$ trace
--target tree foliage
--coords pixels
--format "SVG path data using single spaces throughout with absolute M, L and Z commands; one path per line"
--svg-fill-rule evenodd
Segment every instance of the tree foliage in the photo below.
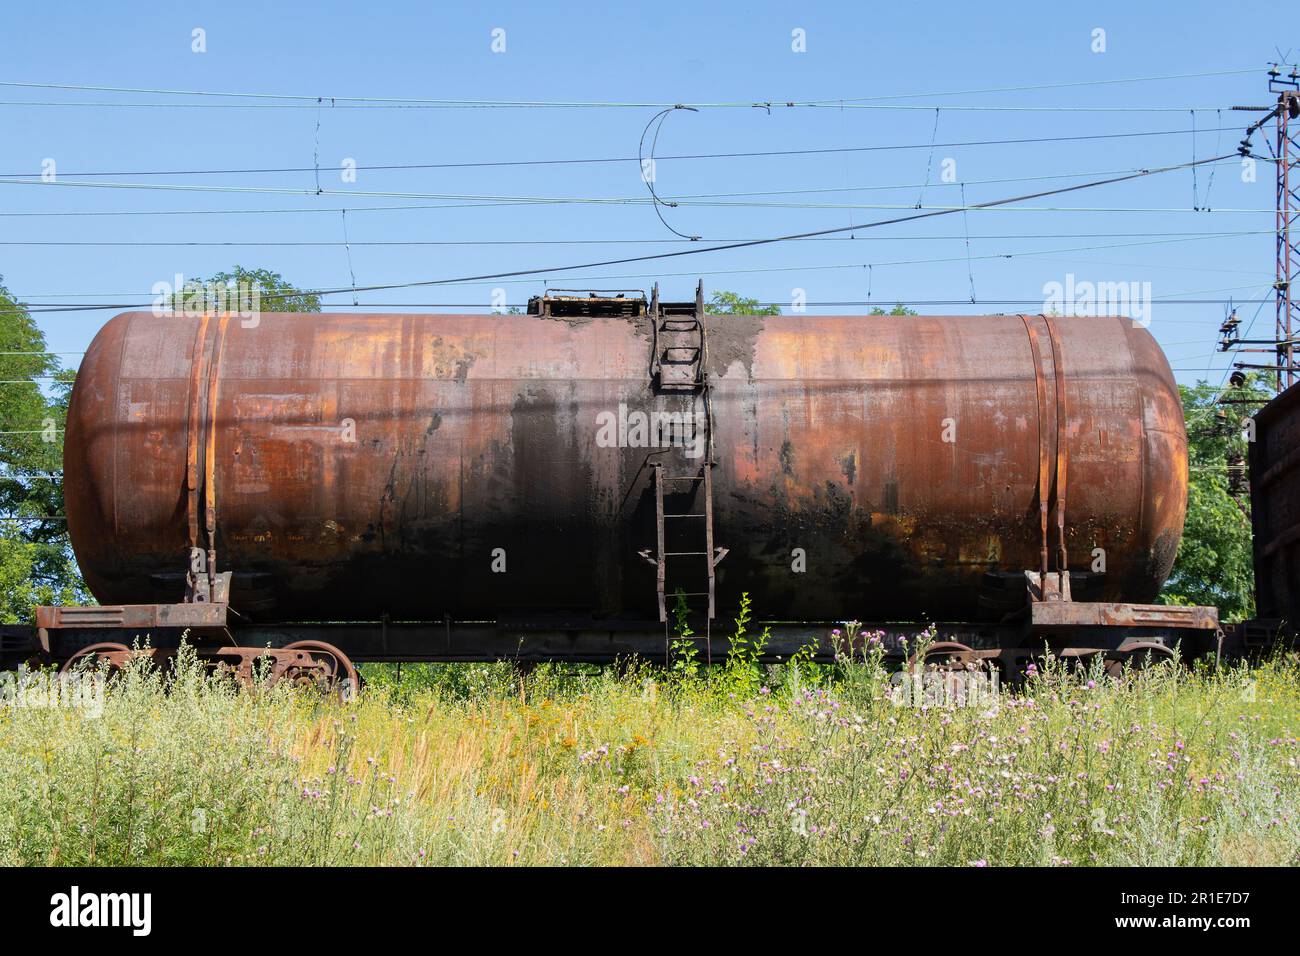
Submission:
M 1216 605 L 1225 621 L 1247 618 L 1254 612 L 1254 588 L 1252 542 L 1248 497 L 1244 492 L 1234 493 L 1230 487 L 1229 465 L 1244 462 L 1248 447 L 1244 424 L 1256 405 L 1219 403 L 1220 397 L 1235 402 L 1269 398 L 1263 381 L 1253 376 L 1240 387 L 1223 392 L 1203 381 L 1194 387 L 1180 386 L 1189 440 L 1188 506 L 1183 535 L 1173 570 L 1160 596 L 1163 603 Z
M 781 311 L 779 306 L 774 305 L 762 306 L 757 299 L 744 297 L 734 292 L 720 290 L 713 293 L 712 297 L 706 307 L 706 313 L 722 315 L 779 315 Z
M 0 623 L 30 623 L 35 605 L 87 603 L 91 601 L 76 567 L 67 535 L 62 484 L 63 429 L 75 370 L 67 369 L 47 349 L 46 339 L 25 305 L 18 302 L 0 282 Z M 211 291 L 221 287 L 230 293 L 218 307 L 232 311 L 254 308 L 264 311 L 320 312 L 320 296 L 297 289 L 275 271 L 237 266 L 174 291 L 170 304 L 179 311 L 213 309 Z
M 780 315 L 782 310 L 776 305 L 761 306 L 758 299 L 746 297 L 730 291 L 721 290 L 714 292 L 705 310 L 710 314 L 727 315 Z M 918 315 L 916 311 L 899 302 L 888 311 L 878 306 L 873 308 L 869 314 L 875 316 L 905 316 Z
M 227 298 L 225 308 L 231 311 L 247 312 L 255 307 L 263 312 L 321 312 L 320 295 L 299 290 L 276 272 L 265 269 L 248 269 L 236 264 L 231 271 L 219 272 L 207 279 L 195 279 L 173 294 L 172 305 L 177 311 L 200 312 L 213 309 L 212 290 L 222 288 L 230 290 L 231 296 Z
M 74 371 L 63 368 L 57 357 L 48 353 L 45 338 L 25 306 L 17 302 L 0 281 L 0 391 L 0 624 L 29 622 L 35 604 L 72 602 L 84 596 L 84 589 L 70 552 L 64 520 L 62 484 L 62 433 Z

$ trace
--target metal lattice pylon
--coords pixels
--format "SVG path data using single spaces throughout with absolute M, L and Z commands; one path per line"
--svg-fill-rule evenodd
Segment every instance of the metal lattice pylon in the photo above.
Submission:
M 1270 73 L 1270 91 L 1278 93 L 1275 136 L 1270 146 L 1276 171 L 1276 273 L 1274 286 L 1275 300 L 1276 387 L 1279 392 L 1295 383 L 1296 377 L 1294 333 L 1300 329 L 1300 322 L 1295 295 L 1296 282 L 1300 275 L 1300 135 L 1300 92 L 1295 69 L 1284 79 L 1275 67 Z

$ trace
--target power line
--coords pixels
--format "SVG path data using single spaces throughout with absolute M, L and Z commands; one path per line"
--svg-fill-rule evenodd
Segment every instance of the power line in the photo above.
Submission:
M 1142 178 L 1160 173 L 1191 168 L 1232 158 L 1232 153 L 1170 166 L 1148 169 L 1111 178 L 953 208 L 942 208 L 874 222 L 759 239 L 702 246 L 693 245 L 686 249 L 659 253 L 551 267 L 516 270 L 455 278 L 379 284 L 347 289 L 305 290 L 307 294 L 332 295 L 350 291 L 354 293 L 402 288 L 420 287 L 552 273 L 685 256 L 849 232 L 864 231 L 869 228 L 924 219 L 960 211 L 997 208 L 1019 202 Z M 275 299 L 283 297 L 289 293 L 270 293 L 263 298 Z M 150 184 L 133 184 L 138 188 L 149 188 Z M 96 308 L 92 306 L 80 306 L 82 310 Z
M 715 274 L 732 275 L 783 272 L 806 272 L 845 269 L 926 264 L 976 259 L 983 260 L 1022 258 L 1070 252 L 1167 244 L 1217 237 L 1210 235 L 1190 238 L 1171 239 L 1129 243 L 1116 243 L 1049 250 L 988 254 L 981 256 L 946 257 L 869 263 L 849 263 L 828 265 L 763 267 L 748 269 L 728 269 L 712 273 L 695 271 L 686 274 L 698 276 Z M 478 280 L 507 279 L 514 276 L 641 261 L 782 241 L 778 238 L 756 240 L 642 256 L 576 266 L 533 270 L 477 277 L 461 280 L 441 280 L 341 289 L 332 291 L 306 290 L 294 293 L 269 293 L 261 295 L 262 300 L 304 295 L 326 295 L 354 291 L 370 291 L 436 284 L 469 284 Z M 36 314 L 63 312 L 101 311 L 119 309 L 155 307 L 153 300 L 146 305 L 117 303 L 103 304 L 75 304 L 45 303 L 27 307 L 29 312 Z M 643 278 L 647 276 L 590 276 L 590 282 L 612 278 Z M 839 228 L 844 229 L 863 229 L 889 223 L 875 223 Z M 939 213 L 925 213 L 917 217 L 905 218 L 925 218 Z M 671 277 L 676 274 L 658 272 L 658 277 Z M 584 281 L 589 277 L 581 277 L 572 281 Z
M 450 208 L 500 208 L 530 204 L 501 202 L 488 205 L 480 203 L 452 204 L 409 204 L 374 206 L 324 207 L 194 210 L 144 210 L 0 212 L 0 218 L 158 216 L 309 214 L 327 214 L 421 210 L 440 210 Z M 1198 212 L 1273 212 L 1271 209 L 1250 210 L 1244 209 L 1210 210 L 1179 207 L 1175 209 L 1150 209 L 1128 208 L 1117 211 Z M 681 242 L 690 240 L 660 238 L 637 240 L 607 240 L 611 242 Z M 519 240 L 495 240 L 495 244 L 530 244 Z M 447 241 L 442 244 L 474 244 L 471 242 Z M 899 241 L 927 237 L 897 237 Z M 837 241 L 852 241 L 853 237 L 840 237 Z M 1075 211 L 1109 211 L 1104 209 L 1074 210 Z M 1036 208 L 1030 211 L 1054 211 L 1050 209 Z M 554 244 L 549 240 L 540 240 L 539 244 Z
M 476 202 L 448 205 L 430 203 L 339 207 L 265 208 L 255 209 L 42 211 L 38 212 L 0 212 L 3 217 L 44 217 L 219 215 L 371 212 L 476 207 Z M 690 194 L 667 198 L 674 201 L 752 196 L 800 195 L 868 191 L 910 190 L 918 187 L 917 183 L 864 186 L 827 187 L 706 194 Z M 937 186 L 961 186 L 1040 181 L 1115 174 L 1139 170 L 1126 169 L 1076 172 L 1027 177 L 1008 177 L 933 184 Z M 65 175 L 192 175 L 212 173 L 307 172 L 315 168 L 300 167 L 292 169 L 200 170 L 158 172 L 82 173 Z M 374 166 L 367 169 L 396 168 L 408 169 L 414 166 Z M 350 197 L 356 197 L 356 192 L 342 191 Z M 523 203 L 511 201 L 500 205 L 518 205 Z M 690 240 L 667 240 L 660 238 L 652 241 L 694 241 Z M 30 174 L 10 174 L 24 177 Z M 309 195 L 318 195 L 314 190 Z
M 0 87 L 177 96 L 299 101 L 311 109 L 327 103 L 398 104 L 466 108 L 669 108 L 680 105 L 702 108 L 768 108 L 814 106 L 841 106 L 931 96 L 939 97 L 1073 88 L 1258 73 L 1258 68 L 1120 78 L 1064 83 L 898 94 L 862 97 L 799 101 L 748 100 L 724 102 L 675 104 L 671 103 L 631 102 L 427 99 L 406 97 L 370 97 L 229 91 L 187 90 L 11 81 L 0 81 Z
M 706 108 L 824 108 L 885 111 L 926 111 L 941 109 L 957 112 L 991 112 L 1096 114 L 1209 112 L 1222 110 L 1227 107 L 1211 105 L 1175 107 L 1163 106 L 1105 107 L 1067 105 L 1039 106 L 978 106 L 946 105 L 940 106 L 851 103 L 775 103 L 705 104 L 693 109 Z M 279 103 L 265 104 L 231 103 L 80 101 L 72 100 L 0 100 L 0 106 L 42 108 L 252 110 L 316 110 L 327 105 L 312 103 Z M 654 104 L 555 103 L 551 104 L 450 104 L 388 103 L 358 104 L 334 103 L 327 106 L 331 111 L 348 110 L 372 111 L 495 108 L 617 108 L 654 108 Z
M 117 247 L 343 247 L 342 240 L 260 240 L 238 241 L 144 240 L 0 240 L 0 246 Z M 1141 237 L 1230 238 L 1244 236 L 1272 235 L 1272 230 L 1250 230 L 1244 231 L 1201 233 L 1044 233 L 955 236 L 863 237 L 857 241 L 942 241 L 1030 239 Z M 691 240 L 657 239 L 524 240 L 405 240 L 349 241 L 351 247 L 464 246 L 668 244 L 680 244 Z M 848 236 L 831 239 L 812 239 L 800 241 L 856 241 Z M 59 295 L 84 295 L 88 293 L 55 293 Z M 23 295 L 23 299 L 42 297 L 38 295 Z
M 987 179 L 929 183 L 877 184 L 861 186 L 824 187 L 724 193 L 690 194 L 662 197 L 666 199 L 690 199 L 871 191 L 908 190 L 924 186 L 949 187 L 1010 183 L 1119 174 L 1138 170 L 1127 168 L 1059 173 L 1036 176 L 1004 177 Z M 122 176 L 163 176 L 273 174 L 317 172 L 320 168 L 314 167 L 281 167 L 124 171 L 60 172 L 58 176 L 79 177 Z M 404 171 L 448 168 L 438 164 L 371 164 L 355 166 L 356 171 Z M 41 178 L 45 173 L 28 172 L 0 173 L 0 178 Z M 592 162 L 605 162 L 618 160 L 592 160 Z M 656 156 L 656 160 L 675 157 Z M 905 145 L 894 148 L 917 148 Z
M 272 194 L 277 195 L 375 197 L 467 200 L 481 208 L 524 205 L 581 205 L 640 206 L 654 204 L 652 199 L 640 197 L 537 197 L 475 196 L 379 191 L 355 191 L 328 189 L 236 186 L 206 186 L 183 184 L 86 182 L 58 180 L 52 182 L 0 179 L 0 184 L 78 187 L 110 189 Z M 973 205 L 957 206 L 884 203 L 798 203 L 742 201 L 678 201 L 675 206 L 726 208 L 837 209 L 921 209 L 959 212 L 979 208 Z M 1272 208 L 1226 208 L 1200 209 L 1192 207 L 1019 207 L 1012 211 L 1053 212 L 1179 212 L 1233 214 L 1273 213 Z M 1051 191 L 1039 195 L 1052 195 Z
M 885 302 L 900 302 L 910 305 L 936 306 L 1001 305 L 1043 306 L 1044 296 L 1001 299 L 981 298 L 972 303 L 969 298 L 955 299 L 922 299 L 903 294 L 890 294 L 867 300 L 808 301 L 798 303 L 783 301 L 757 302 L 758 307 L 774 306 L 790 308 L 796 305 L 811 307 L 867 307 L 878 306 Z M 390 302 L 322 303 L 320 309 L 387 308 L 461 308 L 490 310 L 526 308 L 526 302 L 505 303 L 499 306 L 488 306 L 483 301 L 471 302 L 427 302 Z M 1248 305 L 1257 301 L 1267 303 L 1272 299 L 1208 298 L 1191 299 L 1187 298 L 1153 297 L 1151 303 L 1163 305 L 1221 305 L 1230 302 Z M 51 312 L 142 308 L 128 303 L 111 303 L 91 306 L 70 306 L 66 308 L 50 308 Z M 648 275 L 635 277 L 596 277 L 601 278 L 652 278 Z M 692 272 L 671 274 L 676 276 L 701 274 Z M 1252 286 L 1232 286 L 1231 291 Z M 1186 295 L 1191 293 L 1175 293 L 1171 295 Z M 848 318 L 852 316 L 827 316 Z
M 974 205 L 931 205 L 917 206 L 913 204 L 893 203 L 815 204 L 783 203 L 681 203 L 682 206 L 746 209 L 782 209 L 811 211 L 820 210 L 936 210 L 954 212 L 976 210 Z M 1230 207 L 1208 210 L 1189 207 L 1091 206 L 1072 207 L 1052 206 L 1023 206 L 1012 209 L 995 209 L 995 211 L 1045 213 L 1210 213 L 1224 215 L 1254 215 L 1274 212 L 1269 208 Z M 553 200 L 541 203 L 495 204 L 478 204 L 478 208 L 496 208 L 500 205 L 563 205 L 572 203 L 586 205 L 645 205 L 639 200 L 619 201 Z M 36 245 L 38 241 L 6 241 L 7 245 Z
M 353 288 L 353 292 L 450 284 L 459 281 L 471 281 L 570 271 L 577 269 L 655 260 L 744 248 L 815 236 L 830 235 L 937 217 L 966 209 L 990 209 L 1014 203 L 1134 180 L 1225 159 L 1236 154 L 1227 154 L 1176 165 L 1151 169 L 1110 178 L 1012 197 L 987 201 L 956 209 L 940 209 L 858 225 L 849 225 L 767 238 L 705 246 L 694 245 L 686 249 L 640 256 L 590 262 L 557 267 L 529 269 L 462 277 L 458 279 L 426 280 L 408 283 L 392 283 Z M 316 294 L 327 295 L 349 290 L 317 290 Z
M 755 158 L 871 152 L 900 150 L 1093 141 L 1173 135 L 1187 135 L 1194 130 L 1178 129 L 1045 137 L 1036 137 L 939 143 L 885 144 L 881 145 L 712 153 L 674 154 L 655 157 L 659 161 Z M 504 160 L 422 164 L 388 164 L 357 168 L 374 170 L 483 168 L 638 163 L 638 157 L 613 157 L 529 160 Z M 278 173 L 315 172 L 315 167 L 276 168 L 235 170 L 195 170 L 174 172 L 179 175 Z M 168 175 L 168 171 L 143 171 L 123 173 L 96 172 L 82 175 Z M 10 175 L 2 181 L 9 182 L 22 177 L 41 177 L 41 173 L 22 173 Z M 56 178 L 52 181 L 39 181 L 43 185 L 55 185 L 62 181 Z M 1238 131 L 1239 127 L 1221 127 L 1226 131 Z M 1200 132 L 1210 132 L 1220 128 L 1207 128 Z M 358 195 L 352 192 L 343 191 L 346 195 Z M 1233 159 L 1235 153 L 1224 156 Z

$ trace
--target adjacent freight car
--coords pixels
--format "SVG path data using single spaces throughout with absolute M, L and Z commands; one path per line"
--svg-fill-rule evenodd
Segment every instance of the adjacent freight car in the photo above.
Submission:
M 65 436 L 65 492 L 72 545 L 97 607 L 40 609 L 37 630 L 42 652 L 61 661 L 88 652 L 121 661 L 131 640 L 148 632 L 155 649 L 172 647 L 183 632 L 245 671 L 269 644 L 278 669 L 347 671 L 354 660 L 609 659 L 625 654 L 662 655 L 675 610 L 693 616 L 708 652 L 726 648 L 709 626 L 749 591 L 773 626 L 772 655 L 788 654 L 810 640 L 829 657 L 834 623 L 853 616 L 905 635 L 931 621 L 941 624 L 940 655 L 1017 667 L 1048 645 L 1062 654 L 1123 656 L 1135 650 L 1213 649 L 1218 633 L 1215 609 L 1152 606 L 1177 552 L 1186 503 L 1187 445 L 1180 400 L 1167 362 L 1149 332 L 1124 317 L 706 315 L 701 286 L 692 302 L 623 294 L 550 295 L 531 301 L 528 315 L 118 315 L 97 334 L 77 374 Z
M 1234 653 L 1255 653 L 1270 647 L 1280 639 L 1294 640 L 1300 615 L 1300 439 L 1300 389 L 1293 387 L 1282 392 L 1255 415 L 1248 445 L 1256 600 L 1256 613 L 1252 620 L 1227 628 L 1230 648 Z

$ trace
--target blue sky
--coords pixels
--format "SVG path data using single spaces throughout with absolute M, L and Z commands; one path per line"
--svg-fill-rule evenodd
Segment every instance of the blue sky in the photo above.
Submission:
M 946 206 L 980 202 L 1094 178 L 1043 179 L 1064 174 L 1110 174 L 1231 152 L 1252 117 L 1229 106 L 1269 103 L 1263 67 L 1280 54 L 1300 57 L 1300 34 L 1285 31 L 1282 3 L 1079 4 L 849 3 L 641 4 L 485 4 L 452 11 L 427 3 L 223 3 L 6 5 L 0 17 L 5 49 L 0 81 L 333 97 L 696 104 L 847 100 L 845 107 L 709 107 L 669 115 L 659 136 L 658 155 L 856 148 L 849 152 L 658 161 L 659 194 L 708 198 L 662 211 L 672 229 L 708 240 L 744 239 L 829 228 L 907 213 L 847 204 Z M 297 190 L 301 193 L 224 192 L 0 183 L 0 272 L 9 288 L 30 303 L 147 302 L 154 283 L 242 266 L 274 268 L 300 287 L 329 288 L 453 277 L 662 252 L 685 247 L 645 203 L 537 203 L 492 206 L 479 201 L 361 196 L 362 192 L 581 199 L 645 199 L 637 162 L 358 171 L 355 183 L 341 181 L 340 166 L 631 158 L 656 107 L 439 109 L 93 91 L 3 86 L 0 90 L 0 179 L 36 174 L 53 158 L 59 181 Z M 1235 162 L 1126 183 L 1027 203 L 1045 209 L 978 211 L 836 237 L 541 276 L 533 279 L 358 294 L 361 303 L 445 303 L 488 306 L 495 287 L 517 304 L 546 286 L 647 287 L 658 276 L 667 296 L 689 296 L 695 282 L 781 303 L 803 288 L 809 301 L 961 301 L 962 306 L 917 305 L 921 312 L 944 314 L 1025 310 L 1032 306 L 969 304 L 972 287 L 978 300 L 1041 299 L 1044 283 L 1066 279 L 1151 282 L 1154 331 L 1183 381 L 1221 378 L 1228 359 L 1213 352 L 1222 304 L 1168 306 L 1162 297 L 1259 299 L 1273 281 L 1272 176 L 1267 166 L 1248 184 Z M 41 315 L 52 349 L 81 351 L 112 310 Z M 181 175 L 179 171 L 261 169 L 305 166 L 306 172 Z M 1120 84 L 1102 80 L 1222 72 L 1226 75 Z M 158 106 L 11 105 L 15 103 L 162 103 Z M 1037 144 L 949 145 L 1003 139 L 1051 139 Z M 1272 305 L 1260 309 L 1256 332 L 1271 332 Z M 945 159 L 955 160 L 956 184 L 939 182 Z M 192 52 L 193 29 L 205 30 L 207 52 Z M 806 53 L 791 50 L 795 29 L 806 31 Z M 1106 52 L 1092 52 L 1095 28 L 1105 29 Z M 166 175 L 87 177 L 84 173 L 152 172 Z M 505 30 L 505 52 L 491 50 L 496 28 Z M 318 243 L 318 245 L 184 245 L 195 243 Z M 1078 85 L 974 94 L 954 91 Z M 168 215 L 45 215 L 126 211 Z

